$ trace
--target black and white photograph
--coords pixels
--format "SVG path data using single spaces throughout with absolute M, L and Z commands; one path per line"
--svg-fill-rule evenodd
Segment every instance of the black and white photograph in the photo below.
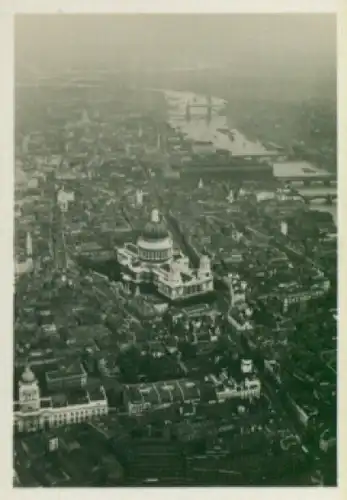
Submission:
M 16 14 L 14 18 L 14 87 L 13 390 L 13 486 L 17 488 L 108 487 L 242 487 L 337 486 L 337 361 L 338 287 L 337 156 L 337 16 L 332 13 L 231 13 L 200 13 Z

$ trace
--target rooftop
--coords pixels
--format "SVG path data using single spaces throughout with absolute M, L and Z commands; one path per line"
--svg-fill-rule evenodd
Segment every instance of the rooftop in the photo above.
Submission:
M 75 360 L 68 361 L 64 363 L 57 364 L 57 369 L 46 372 L 46 378 L 48 381 L 52 381 L 71 377 L 82 376 L 86 374 L 86 373 L 81 363 L 78 359 L 73 359 Z
M 91 402 L 94 401 L 101 401 L 105 399 L 105 396 L 101 388 L 102 387 L 96 387 L 92 389 L 90 388 L 88 388 L 88 395 Z
M 293 161 L 289 162 L 274 163 L 273 168 L 275 177 L 281 178 L 282 177 L 286 178 L 291 177 L 303 177 L 312 178 L 320 176 L 326 176 L 328 179 L 332 175 L 308 162 L 304 161 Z
M 66 395 L 64 394 L 55 394 L 51 396 L 51 399 L 53 408 L 62 408 L 68 406 L 68 400 Z
M 143 403 L 147 402 L 154 406 L 158 405 L 183 402 L 198 399 L 200 398 L 200 390 L 199 383 L 185 379 L 181 379 L 164 382 L 160 381 L 155 383 L 130 385 L 125 386 L 125 392 L 130 403 Z

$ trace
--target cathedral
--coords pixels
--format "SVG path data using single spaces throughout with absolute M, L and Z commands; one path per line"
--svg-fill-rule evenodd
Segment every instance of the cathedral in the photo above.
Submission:
M 173 251 L 173 241 L 164 221 L 157 210 L 152 210 L 151 219 L 145 226 L 135 245 L 131 243 L 127 243 L 116 252 L 122 272 L 123 283 L 129 293 L 139 293 L 142 285 L 152 284 L 158 293 L 170 301 L 178 301 L 206 294 L 214 290 L 210 258 L 205 255 L 201 256 L 199 265 L 197 269 L 191 267 L 188 257 L 181 252 L 177 253 Z

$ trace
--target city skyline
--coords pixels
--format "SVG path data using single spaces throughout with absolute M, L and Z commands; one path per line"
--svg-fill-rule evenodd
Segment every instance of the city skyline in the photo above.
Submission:
M 336 65 L 336 18 L 331 15 L 230 15 L 226 16 L 156 15 L 22 16 L 16 17 L 14 243 L 13 485 L 17 487 L 230 486 L 338 486 L 337 449 L 338 220 Z

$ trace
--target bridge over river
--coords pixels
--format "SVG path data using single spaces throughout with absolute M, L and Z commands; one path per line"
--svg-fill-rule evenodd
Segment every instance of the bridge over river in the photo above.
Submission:
M 337 197 L 337 188 L 335 185 L 330 187 L 325 187 L 297 188 L 296 191 L 303 197 L 304 201 L 308 203 L 324 201 L 326 204 L 330 204 L 336 203 Z

